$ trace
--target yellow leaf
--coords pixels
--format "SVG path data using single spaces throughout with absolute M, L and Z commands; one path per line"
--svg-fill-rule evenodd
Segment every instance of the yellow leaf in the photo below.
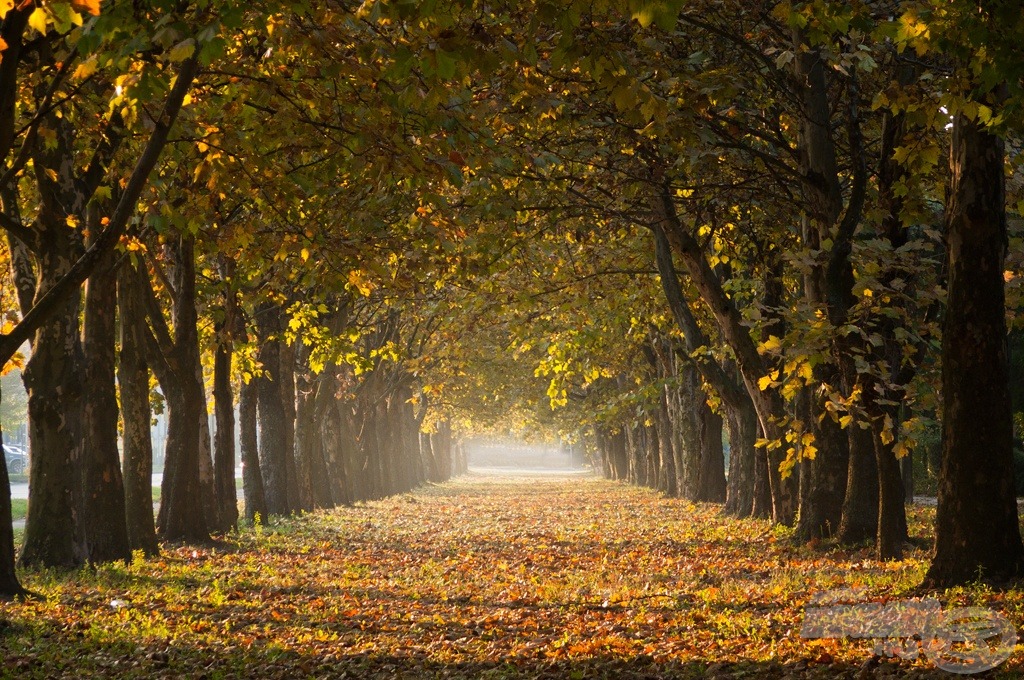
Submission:
M 47 31 L 48 17 L 47 12 L 41 7 L 37 7 L 30 16 L 28 20 L 29 26 L 44 35 Z
M 846 428 L 853 420 L 853 416 L 848 415 L 840 417 L 839 422 L 842 428 Z
M 364 296 L 369 296 L 372 291 L 372 286 L 370 282 L 365 279 L 362 271 L 358 270 L 351 270 L 348 277 L 350 285 L 355 288 Z
M 0 374 L 5 375 L 14 370 L 20 370 L 24 368 L 25 360 L 23 355 L 20 351 L 15 353 L 3 368 Z
M 13 0 L 0 0 L 0 19 L 3 19 L 7 12 L 13 8 L 14 4 Z M 0 40 L 0 43 L 3 43 L 3 47 L 0 47 L 0 51 L 7 46 L 4 41 Z
M 803 363 L 799 369 L 799 375 L 809 382 L 813 380 L 813 370 L 810 363 Z
M 96 57 L 91 57 L 79 64 L 74 73 L 74 77 L 77 79 L 85 79 L 94 73 L 97 69 Z
M 301 258 L 304 262 L 308 260 L 310 255 L 310 251 L 306 248 L 302 248 L 300 252 L 300 254 Z
M 882 430 L 880 434 L 880 438 L 883 444 L 888 445 L 894 441 L 893 428 L 893 424 L 890 416 L 886 415 L 884 419 Z
M 759 345 L 758 351 L 761 355 L 767 352 L 773 352 L 779 350 L 781 347 L 781 341 L 776 335 L 769 335 L 769 337 Z
M 763 391 L 768 388 L 772 381 L 771 377 L 766 375 L 759 379 L 758 384 L 760 390 Z

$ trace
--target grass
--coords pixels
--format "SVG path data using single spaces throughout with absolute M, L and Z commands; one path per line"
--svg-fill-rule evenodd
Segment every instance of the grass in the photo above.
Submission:
M 23 574 L 27 586 L 47 597 L 43 602 L 0 604 L 0 657 L 12 677 L 177 677 L 524 677 L 856 677 L 871 658 L 872 640 L 803 640 L 799 634 L 804 608 L 817 594 L 839 588 L 861 588 L 869 599 L 902 598 L 914 590 L 927 567 L 927 551 L 915 548 L 900 562 L 877 563 L 868 549 L 795 546 L 786 531 L 762 521 L 723 518 L 718 507 L 663 498 L 652 492 L 597 479 L 562 481 L 468 477 L 387 500 L 262 525 L 202 546 L 165 546 L 160 558 L 82 570 L 71 575 L 35 570 Z M 980 586 L 937 594 L 944 605 L 978 604 L 999 609 L 1019 627 L 1024 621 L 1024 597 L 1019 590 L 997 593 Z M 880 672 L 921 677 L 948 677 L 921 661 L 882 660 Z M 910 530 L 922 546 L 933 517 L 933 509 L 913 507 Z M 995 677 L 1014 677 L 1024 671 L 1019 654 L 995 671 Z

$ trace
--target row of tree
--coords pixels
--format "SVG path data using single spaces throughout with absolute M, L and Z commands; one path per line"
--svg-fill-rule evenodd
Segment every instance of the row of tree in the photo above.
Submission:
M 933 584 L 1018 574 L 1024 558 L 1013 495 L 1006 345 L 1006 280 L 1015 281 L 1020 251 L 1007 263 L 1008 190 L 1014 219 L 1020 211 L 1006 168 L 1018 166 L 1022 61 L 1013 41 L 1022 20 L 1010 2 L 781 3 L 701 2 L 363 3 L 357 7 L 281 2 L 184 6 L 172 2 L 98 4 L 84 1 L 21 4 L 4 12 L 0 36 L 0 194 L 15 293 L 0 346 L 5 363 L 26 340 L 33 348 L 25 370 L 33 460 L 23 563 L 63 566 L 123 557 L 116 441 L 116 403 L 122 412 L 129 545 L 153 547 L 146 466 L 152 370 L 169 420 L 163 496 L 155 529 L 167 539 L 198 540 L 233 523 L 231 417 L 238 392 L 248 512 L 278 513 L 374 497 L 447 476 L 465 464 L 450 441 L 471 428 L 596 431 L 610 473 L 695 499 L 726 500 L 729 511 L 795 525 L 800 539 L 875 540 L 880 558 L 899 557 L 907 533 L 899 466 L 927 419 L 941 421 L 944 439 Z M 0 498 L 0 541 L 7 592 L 16 591 L 14 551 Z M 720 432 L 727 427 L 731 445 L 729 484 L 724 485 Z M 212 439 L 205 424 L 208 391 L 217 417 Z

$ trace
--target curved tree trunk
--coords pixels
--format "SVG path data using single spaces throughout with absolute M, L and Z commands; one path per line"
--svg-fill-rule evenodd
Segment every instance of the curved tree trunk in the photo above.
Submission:
M 201 378 L 200 357 L 197 321 L 194 236 L 180 236 L 166 249 L 173 263 L 172 274 L 173 295 L 172 310 L 174 337 L 172 341 L 163 321 L 162 313 L 151 298 L 149 318 L 159 339 L 149 335 L 150 359 L 167 403 L 167 431 L 165 463 L 157 525 L 158 531 L 165 540 L 206 541 L 209 535 L 200 471 L 201 441 L 200 419 L 205 417 L 205 397 Z
M 699 243 L 686 229 L 679 218 L 669 184 L 663 180 L 659 186 L 654 187 L 655 194 L 652 198 L 652 208 L 657 220 L 654 228 L 665 234 L 667 243 L 680 258 L 698 291 L 715 318 L 723 340 L 733 350 L 744 386 L 754 404 L 764 437 L 772 441 L 782 441 L 784 434 L 777 422 L 786 415 L 783 400 L 777 390 L 771 387 L 761 391 L 758 381 L 769 372 L 736 305 L 726 293 L 707 260 Z M 795 518 L 797 495 L 796 479 L 792 476 L 784 479 L 779 470 L 782 456 L 770 451 L 767 479 L 771 495 L 771 512 L 773 520 L 782 524 L 791 524 Z

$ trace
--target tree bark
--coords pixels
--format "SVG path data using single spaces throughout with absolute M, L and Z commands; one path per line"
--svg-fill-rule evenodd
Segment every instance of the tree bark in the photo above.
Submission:
M 837 537 L 840 543 L 851 544 L 877 538 L 879 510 L 879 478 L 876 454 L 874 448 L 874 434 L 871 429 L 863 428 L 856 424 L 850 424 L 848 431 L 850 453 L 846 489 L 843 502 L 843 512 Z
M 752 404 L 748 403 L 745 407 L 737 408 L 727 407 L 727 417 L 730 445 L 730 459 L 725 511 L 729 515 L 740 518 L 753 515 L 755 480 L 755 469 L 757 453 L 755 446 L 757 435 L 757 417 Z
M 878 560 L 902 560 L 902 549 L 908 535 L 901 477 L 898 461 L 893 451 L 892 443 L 885 443 L 881 436 L 882 425 L 875 420 L 874 442 L 878 475 L 878 524 L 876 544 L 876 551 Z
M 297 353 L 301 368 L 295 379 L 297 401 L 294 433 L 299 509 L 307 512 L 317 507 L 329 507 L 330 503 L 324 505 L 324 498 L 315 498 L 314 481 L 316 473 L 315 457 L 320 455 L 319 445 L 322 439 L 318 431 L 318 426 L 323 414 L 318 419 L 317 406 L 317 395 L 323 376 L 313 376 L 308 364 L 308 346 L 302 344 Z
M 679 495 L 678 480 L 676 468 L 677 456 L 675 450 L 675 443 L 668 402 L 669 398 L 668 387 L 662 387 L 658 412 L 658 449 L 660 464 L 658 475 L 658 490 L 672 497 Z
M 233 392 L 231 384 L 233 345 L 232 330 L 235 325 L 235 316 L 237 312 L 233 303 L 234 293 L 229 291 L 225 295 L 225 318 L 216 330 L 217 339 L 215 348 L 213 393 L 216 425 L 215 436 L 214 478 L 216 515 L 215 528 L 220 531 L 228 531 L 237 527 L 238 517 L 237 497 L 235 479 L 235 421 Z
M 23 377 L 28 396 L 29 434 L 31 454 L 30 485 L 32 492 L 26 522 L 24 547 L 20 559 L 22 564 L 62 568 L 75 568 L 86 559 L 81 531 L 81 508 L 75 493 L 82 480 L 75 476 L 82 458 L 82 348 L 79 333 L 80 294 L 74 294 L 61 304 L 46 324 L 38 327 Z M 56 132 L 56 147 L 40 144 L 34 152 L 34 165 L 40 200 L 40 212 L 36 220 L 38 235 L 36 296 L 32 307 L 38 306 L 49 291 L 57 285 L 84 251 L 81 232 L 68 226 L 68 215 L 83 219 L 86 198 L 76 185 L 70 150 L 74 143 L 70 122 L 52 116 L 48 122 Z M 23 320 L 32 310 L 22 310 Z
M 705 502 L 724 503 L 727 496 L 724 455 L 722 438 L 723 430 L 723 418 L 713 411 L 704 398 L 703 391 L 699 390 L 700 394 L 698 427 L 701 446 L 696 489 L 695 500 Z
M 256 312 L 260 343 L 259 359 L 262 365 L 262 373 L 255 378 L 258 394 L 260 468 L 263 478 L 267 509 L 271 515 L 288 515 L 294 510 L 289 503 L 288 490 L 288 455 L 285 423 L 286 415 L 282 397 L 280 348 L 281 316 L 279 304 L 265 303 L 260 306 Z
M 208 540 L 209 534 L 200 470 L 201 442 L 200 418 L 206 418 L 204 389 L 201 378 L 196 299 L 195 236 L 180 236 L 169 245 L 167 252 L 172 262 L 171 281 L 173 290 L 172 313 L 174 332 L 173 342 L 164 326 L 163 315 L 152 295 L 147 298 L 150 304 L 149 317 L 155 334 L 148 336 L 149 358 L 159 381 L 167 404 L 167 432 L 163 481 L 161 487 L 161 501 L 157 519 L 157 530 L 165 540 L 196 542 Z M 151 295 L 148 281 L 142 281 Z
M 816 452 L 814 459 L 804 458 L 801 462 L 801 481 L 805 484 L 806 494 L 802 494 L 796 534 L 799 540 L 806 541 L 830 538 L 839 533 L 849 466 L 849 435 L 828 415 L 818 421 L 819 414 L 825 413 L 823 396 L 816 396 L 816 387 L 808 386 L 803 389 L 807 410 L 803 415 L 803 422 L 814 432 Z M 820 379 L 837 384 L 834 376 L 816 375 L 816 381 Z
M 280 361 L 279 380 L 284 417 L 283 424 L 285 443 L 285 462 L 287 470 L 287 493 L 289 507 L 294 511 L 302 509 L 303 505 L 301 497 L 296 456 L 296 439 L 295 435 L 296 419 L 295 347 L 291 344 L 281 341 L 280 346 Z M 284 326 L 282 322 L 282 331 Z
M 83 488 L 82 516 L 86 558 L 89 563 L 96 564 L 119 560 L 130 561 L 131 557 L 126 520 L 125 497 L 118 444 L 118 404 L 115 386 L 116 361 L 115 357 L 117 292 L 113 253 L 108 253 L 107 257 L 94 271 L 88 281 L 85 297 L 84 350 L 86 362 L 86 388 L 89 398 L 84 401 L 83 419 L 85 435 L 81 473 Z
M 951 172 L 946 213 L 946 233 L 949 267 L 947 306 L 942 342 L 943 450 L 939 478 L 935 553 L 925 581 L 933 587 L 946 587 L 981 578 L 999 580 L 1020 576 L 1024 561 L 1016 501 L 1012 452 L 1012 418 L 1009 389 L 1003 269 L 1007 245 L 1003 141 L 959 114 L 954 121 L 950 158 Z
M 13 528 L 13 517 L 10 488 L 10 482 L 5 457 L 0 454 L 0 600 L 5 600 L 24 597 L 27 593 L 17 578 Z M 2 431 L 0 431 L 0 448 L 2 448 Z
M 198 426 L 199 432 L 199 477 L 201 494 L 200 498 L 203 505 L 204 515 L 207 519 L 208 528 L 215 528 L 219 520 L 220 511 L 218 504 L 214 463 L 213 438 L 211 433 L 209 408 L 201 364 L 198 368 L 197 380 L 201 388 L 199 393 L 200 397 Z
M 123 430 L 123 458 L 122 465 L 125 495 L 125 513 L 129 546 L 132 551 L 140 550 L 148 556 L 157 555 L 158 549 L 153 508 L 152 482 L 153 460 L 150 426 L 151 420 L 149 370 L 145 360 L 142 327 L 144 314 L 137 284 L 139 278 L 131 262 L 125 262 L 118 271 L 118 301 L 121 319 L 121 344 L 118 372 Z
M 679 256 L 697 289 L 715 318 L 723 339 L 734 352 L 741 377 L 756 410 L 764 437 L 771 441 L 782 441 L 784 434 L 778 423 L 785 415 L 783 402 L 777 390 L 770 387 L 762 391 L 757 382 L 769 372 L 733 300 L 727 295 L 695 238 L 685 229 L 678 216 L 669 185 L 663 181 L 655 190 L 652 207 L 657 219 L 656 227 L 663 230 L 672 249 Z M 779 470 L 780 456 L 769 451 L 768 482 L 772 500 L 772 519 L 778 523 L 791 525 L 795 517 L 797 496 L 794 478 L 783 478 Z
M 258 389 L 255 377 L 250 382 L 241 384 L 239 399 L 240 451 L 243 474 L 243 489 L 246 518 L 250 525 L 254 523 L 257 514 L 264 523 L 268 518 L 267 508 L 259 457 L 257 427 Z

